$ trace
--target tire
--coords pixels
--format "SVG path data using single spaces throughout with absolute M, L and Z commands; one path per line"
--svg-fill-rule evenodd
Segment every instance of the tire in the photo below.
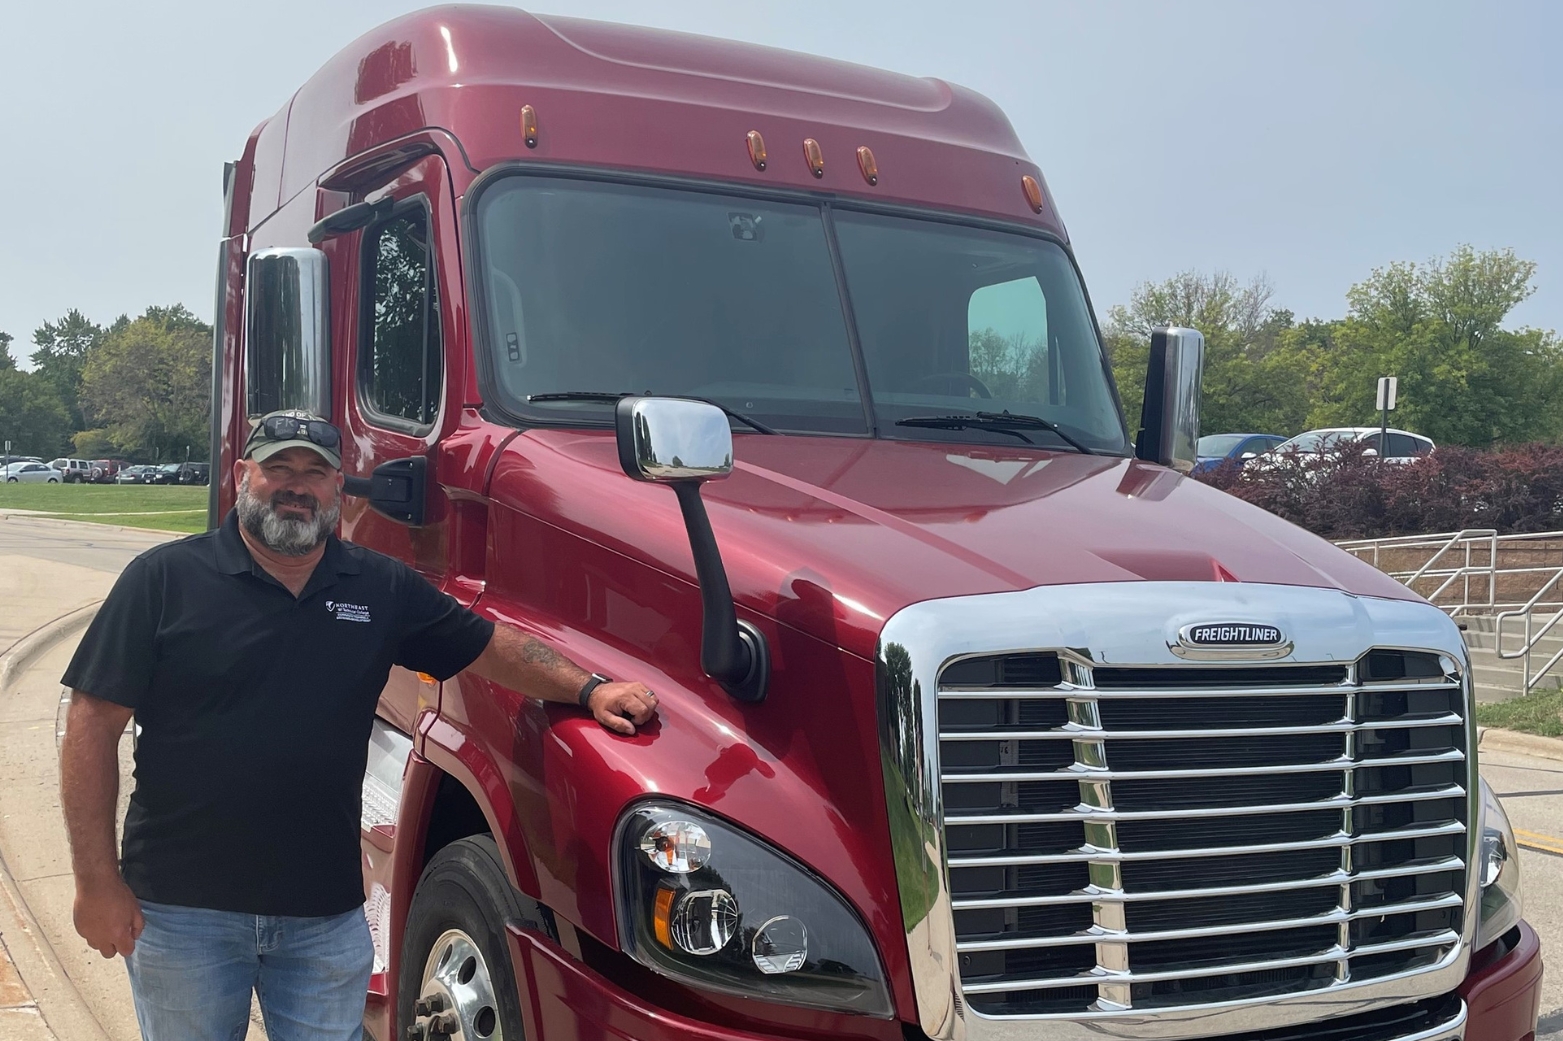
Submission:
M 47 483 L 59 483 L 58 479 L 52 477 L 47 479 Z
M 15 477 L 10 477 L 6 479 L 6 483 L 19 483 L 19 479 Z
M 457 1017 L 461 1037 L 497 1041 L 523 1041 L 525 1036 L 505 927 L 507 922 L 520 921 L 540 927 L 541 911 L 537 904 L 516 891 L 505 875 L 496 844 L 490 835 L 459 839 L 440 850 L 425 868 L 412 900 L 405 929 L 399 978 L 395 1037 L 407 1038 L 414 1024 L 429 1026 L 432 1015 Z M 421 1003 L 438 995 L 438 1008 Z

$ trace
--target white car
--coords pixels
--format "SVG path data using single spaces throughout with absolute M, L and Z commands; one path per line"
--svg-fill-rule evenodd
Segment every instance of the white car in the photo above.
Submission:
M 3 469 L 4 483 L 62 483 L 63 476 L 60 471 L 39 462 L 20 461 L 11 463 Z
M 1338 453 L 1340 447 L 1351 442 L 1365 442 L 1364 455 L 1381 457 L 1387 462 L 1403 464 L 1432 453 L 1436 447 L 1432 439 L 1391 427 L 1387 432 L 1387 451 L 1383 451 L 1379 443 L 1381 430 L 1375 427 L 1322 428 L 1300 434 L 1256 458 L 1248 461 L 1247 466 L 1263 469 L 1275 466 L 1289 455 L 1307 455 L 1332 456 Z

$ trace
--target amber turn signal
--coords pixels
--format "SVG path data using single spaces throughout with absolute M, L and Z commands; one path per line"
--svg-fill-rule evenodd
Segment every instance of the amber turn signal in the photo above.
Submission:
M 522 107 L 520 117 L 521 128 L 526 146 L 530 148 L 536 148 L 538 141 L 538 128 L 536 112 L 533 106 L 529 104 Z
M 767 166 L 767 151 L 762 135 L 757 131 L 752 130 L 746 135 L 748 152 L 751 161 L 757 171 L 763 172 Z
M 824 161 L 821 148 L 818 142 L 812 138 L 807 138 L 803 143 L 803 149 L 806 160 L 815 178 L 822 178 L 824 171 Z
M 1036 178 L 1030 175 L 1024 175 L 1022 179 L 1023 192 L 1028 203 L 1035 213 L 1041 213 L 1044 206 L 1042 190 L 1040 184 Z
M 668 949 L 673 949 L 671 929 L 672 906 L 676 894 L 674 889 L 664 886 L 657 890 L 654 901 L 653 914 L 653 931 L 658 942 Z
M 878 182 L 877 164 L 871 149 L 866 146 L 860 146 L 857 150 L 857 159 L 860 170 L 865 179 L 870 186 L 876 186 Z

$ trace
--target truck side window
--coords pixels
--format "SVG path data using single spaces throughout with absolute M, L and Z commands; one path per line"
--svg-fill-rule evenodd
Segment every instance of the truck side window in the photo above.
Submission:
M 364 266 L 365 310 L 358 371 L 361 400 L 367 411 L 397 427 L 429 427 L 434 421 L 439 409 L 442 367 L 442 353 L 437 292 L 428 242 L 428 215 L 422 208 L 405 210 L 371 229 L 365 236 Z
M 983 286 L 973 292 L 968 303 L 968 371 L 998 398 L 1017 398 L 1059 404 L 1058 376 L 1049 367 L 1047 300 L 1036 277 L 1029 276 Z

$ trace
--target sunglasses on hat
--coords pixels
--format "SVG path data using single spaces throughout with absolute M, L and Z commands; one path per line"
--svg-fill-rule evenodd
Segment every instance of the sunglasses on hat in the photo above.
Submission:
M 268 441 L 281 441 L 303 439 L 325 448 L 334 449 L 341 443 L 341 435 L 335 426 L 322 420 L 308 419 L 274 415 L 263 420 L 258 429 Z

